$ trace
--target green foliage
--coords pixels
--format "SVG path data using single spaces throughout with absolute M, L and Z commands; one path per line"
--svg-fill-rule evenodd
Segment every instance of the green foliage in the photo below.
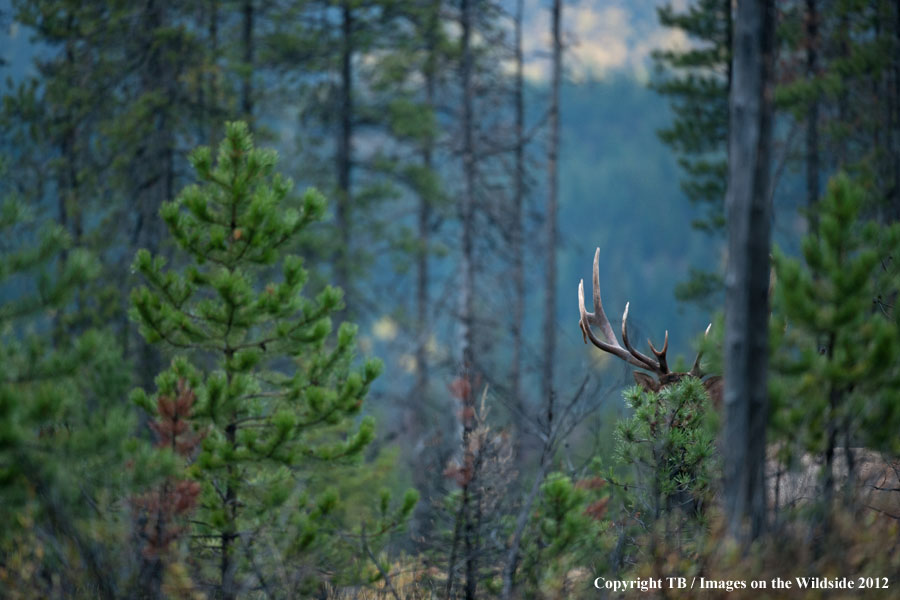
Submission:
M 523 541 L 520 579 L 525 583 L 522 587 L 527 597 L 553 597 L 572 592 L 570 579 L 572 571 L 583 567 L 593 573 L 597 564 L 608 550 L 605 533 L 610 524 L 606 516 L 609 497 L 606 481 L 596 476 L 577 479 L 556 471 L 548 475 L 541 488 L 533 511 L 531 529 Z
M 679 163 L 686 174 L 681 186 L 688 198 L 704 209 L 704 215 L 693 224 L 698 230 L 718 233 L 724 226 L 724 204 L 727 170 L 725 162 L 727 139 L 729 75 L 731 52 L 731 9 L 729 0 L 699 0 L 682 13 L 676 12 L 670 4 L 658 9 L 660 23 L 666 27 L 680 29 L 696 43 L 685 50 L 655 51 L 654 56 L 658 69 L 665 71 L 668 77 L 654 84 L 655 90 L 671 99 L 675 117 L 671 127 L 659 131 L 660 138 L 679 156 Z
M 894 307 L 899 282 L 894 259 L 900 250 L 900 225 L 882 226 L 861 217 L 867 198 L 863 188 L 844 174 L 832 179 L 820 207 L 820 225 L 818 235 L 809 234 L 803 241 L 803 262 L 775 251 L 776 282 L 773 319 L 773 365 L 780 376 L 772 384 L 772 427 L 777 438 L 795 443 L 785 449 L 811 451 L 824 457 L 838 445 L 863 446 L 900 453 L 896 434 L 900 421 L 900 371 L 896 368 L 900 345 L 899 313 Z
M 900 49 L 900 39 L 897 35 L 899 8 L 895 2 L 873 0 L 867 1 L 816 2 L 816 15 L 812 18 L 805 3 L 788 4 L 783 12 L 778 34 L 783 46 L 784 76 L 776 90 L 775 104 L 798 122 L 805 122 L 814 110 L 818 115 L 818 151 L 823 160 L 821 170 L 825 174 L 834 173 L 835 168 L 843 170 L 871 189 L 868 200 L 876 207 L 883 222 L 897 219 L 898 150 L 895 145 L 881 143 L 885 136 L 895 135 L 900 123 L 895 116 L 897 98 L 890 93 L 896 77 L 894 58 Z M 807 52 L 810 48 L 816 53 L 816 67 L 813 73 L 809 71 Z M 813 18 L 817 35 L 810 40 L 809 22 Z
M 0 581 L 0 595 L 48 595 L 61 585 L 76 594 L 92 591 L 109 598 L 124 580 L 129 556 L 116 550 L 126 543 L 129 519 L 116 502 L 129 491 L 153 481 L 167 463 L 151 463 L 149 447 L 132 437 L 136 425 L 124 399 L 130 381 L 109 335 L 91 330 L 77 337 L 60 329 L 76 288 L 97 274 L 97 262 L 84 251 L 70 250 L 70 238 L 58 225 L 35 226 L 33 214 L 16 199 L 6 199 L 0 208 L 0 374 L 0 520 L 5 524 L 0 532 L 0 554 L 7 557 Z
M 290 196 L 291 182 L 275 173 L 276 153 L 255 148 L 244 123 L 229 123 L 214 164 L 209 148 L 198 149 L 190 157 L 201 183 L 185 188 L 174 202 L 165 204 L 160 212 L 187 263 L 180 269 L 168 269 L 163 259 L 141 249 L 133 265 L 148 284 L 132 292 L 132 314 L 148 341 L 162 343 L 182 355 L 156 379 L 158 394 L 172 394 L 177 381 L 185 378 L 197 394 L 192 419 L 206 434 L 189 474 L 202 485 L 195 531 L 204 540 L 194 550 L 209 558 L 203 571 L 228 595 L 259 579 L 280 582 L 312 590 L 325 569 L 337 580 L 347 565 L 347 555 L 335 556 L 339 499 L 330 486 L 312 485 L 330 464 L 352 462 L 375 436 L 371 418 L 354 421 L 371 384 L 382 368 L 374 359 L 355 366 L 356 327 L 344 322 L 334 333 L 330 316 L 342 308 L 341 291 L 328 286 L 311 299 L 302 294 L 308 275 L 299 256 L 285 255 L 282 250 L 325 212 L 324 198 L 310 189 L 296 201 Z M 400 524 L 409 513 L 414 500 L 409 496 L 389 518 Z M 140 390 L 133 399 L 145 409 L 153 405 Z M 290 575 L 276 565 L 294 560 Z M 270 558 L 262 567 L 253 558 L 264 553 Z M 266 550 L 252 550 L 256 540 L 264 540 Z
M 654 89 L 670 99 L 674 115 L 672 125 L 659 131 L 659 136 L 673 151 L 684 174 L 680 185 L 690 202 L 702 210 L 701 216 L 691 223 L 696 230 L 720 236 L 725 224 L 724 201 L 727 186 L 728 100 L 730 81 L 732 11 L 731 0 L 697 0 L 683 12 L 677 12 L 669 3 L 657 10 L 662 26 L 682 30 L 693 42 L 684 50 L 655 51 L 653 55 L 657 68 L 666 76 L 653 84 Z M 679 284 L 675 295 L 682 301 L 710 304 L 720 298 L 723 287 L 721 276 L 714 272 L 692 269 L 689 279 Z
M 168 172 L 162 172 L 175 142 L 160 150 L 160 140 L 188 119 L 182 101 L 188 94 L 175 88 L 183 84 L 177 65 L 192 64 L 197 46 L 191 46 L 187 27 L 171 26 L 178 3 L 164 1 L 150 8 L 127 2 L 48 0 L 14 0 L 9 13 L 45 51 L 37 53 L 32 74 L 15 84 L 10 80 L 0 108 L 0 125 L 14 168 L 8 178 L 29 204 L 54 207 L 52 217 L 71 235 L 75 247 L 91 249 L 103 274 L 82 284 L 76 307 L 65 316 L 74 330 L 118 324 L 121 344 L 127 346 L 125 334 L 127 297 L 127 267 L 135 242 L 159 230 L 155 216 L 161 198 L 145 198 L 171 183 L 173 161 L 167 161 Z
M 706 390 L 699 378 L 685 377 L 680 382 L 665 387 L 657 393 L 635 386 L 625 392 L 626 401 L 635 413 L 617 426 L 617 459 L 621 465 L 632 470 L 626 479 L 610 478 L 623 492 L 626 511 L 632 524 L 654 536 L 662 534 L 673 539 L 675 544 L 693 543 L 703 531 L 704 517 L 713 495 L 713 488 L 719 469 L 715 440 L 717 428 Z

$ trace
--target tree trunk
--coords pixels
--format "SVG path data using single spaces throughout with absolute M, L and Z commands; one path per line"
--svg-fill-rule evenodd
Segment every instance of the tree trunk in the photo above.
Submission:
M 894 9 L 895 16 L 893 54 L 893 90 L 892 99 L 894 119 L 893 126 L 893 145 L 892 149 L 893 159 L 893 206 L 895 219 L 900 220 L 900 5 L 895 4 Z
M 838 56 L 841 61 L 847 61 L 850 55 L 849 38 L 848 32 L 850 24 L 846 13 L 840 13 L 838 29 Z M 838 125 L 842 127 L 847 126 L 850 116 L 848 86 L 846 83 L 840 87 L 837 100 L 838 108 Z M 835 149 L 836 161 L 835 170 L 842 170 L 846 165 L 848 160 L 846 139 L 838 139 L 836 142 L 837 147 Z
M 521 465 L 526 404 L 520 388 L 522 359 L 523 329 L 526 296 L 524 274 L 524 242 L 523 213 L 525 192 L 524 135 L 524 67 L 522 37 L 522 31 L 524 12 L 524 0 L 517 0 L 515 20 L 515 139 L 515 171 L 512 234 L 511 238 L 512 242 L 514 301 L 512 325 L 512 361 L 510 377 L 510 398 L 517 411 L 514 420 L 516 425 L 515 448 L 515 460 Z
M 164 225 L 158 213 L 163 203 L 172 199 L 174 188 L 174 138 L 172 116 L 172 104 L 178 96 L 175 88 L 179 74 L 171 61 L 171 55 L 179 52 L 178 48 L 160 44 L 156 33 L 168 25 L 167 3 L 159 0 L 149 0 L 142 12 L 139 28 L 145 61 L 139 76 L 140 94 L 145 97 L 164 91 L 164 101 L 156 107 L 152 114 L 153 123 L 148 134 L 136 148 L 133 172 L 139 177 L 135 197 L 137 206 L 138 220 L 133 240 L 135 248 L 146 248 L 154 255 L 159 254 Z M 155 376 L 162 370 L 163 360 L 158 349 L 139 338 L 137 342 L 140 383 L 145 390 L 153 390 Z M 139 102 L 144 99 L 140 97 L 135 100 Z
M 809 106 L 807 116 L 806 141 L 807 218 L 810 231 L 817 231 L 817 206 L 820 193 L 819 184 L 819 132 L 818 128 L 819 112 L 819 98 L 817 92 Z M 817 78 L 818 62 L 818 23 L 817 0 L 806 0 L 806 36 L 807 40 L 806 75 L 808 80 L 813 81 Z
M 474 148 L 473 143 L 473 94 L 471 76 L 473 57 L 470 43 L 471 35 L 471 3 L 475 0 L 461 0 L 462 23 L 460 76 L 463 96 L 462 126 L 463 149 L 462 153 L 464 185 L 460 206 L 461 234 L 460 297 L 460 361 L 463 373 L 468 376 L 473 366 L 473 333 L 472 329 L 474 280 L 473 247 L 475 176 Z
M 222 124 L 218 122 L 220 114 L 218 102 L 218 94 L 217 75 L 215 66 L 218 56 L 218 29 L 219 11 L 218 0 L 212 0 L 209 7 L 210 11 L 208 29 L 210 61 L 210 73 L 208 77 L 209 97 L 207 112 L 208 138 L 210 147 L 215 151 L 217 140 L 218 132 Z
M 764 477 L 767 412 L 768 295 L 770 267 L 771 203 L 769 192 L 772 118 L 771 94 L 774 41 L 774 0 L 739 1 L 735 20 L 733 58 L 733 83 L 730 97 L 729 178 L 726 205 L 729 250 L 726 277 L 725 386 L 724 390 L 726 439 L 731 441 L 725 448 L 725 501 L 730 535 L 745 542 L 754 539 L 764 530 L 766 513 Z
M 243 29 L 242 33 L 244 70 L 242 84 L 241 100 L 242 118 L 248 122 L 248 127 L 252 127 L 254 102 L 253 97 L 253 76 L 254 42 L 253 38 L 254 26 L 254 6 L 252 0 L 244 0 L 243 7 Z
M 422 428 L 422 412 L 420 408 L 427 393 L 429 385 L 429 370 L 427 350 L 428 339 L 431 333 L 428 318 L 429 298 L 428 291 L 430 279 L 429 263 L 431 205 L 433 199 L 429 190 L 420 190 L 419 199 L 418 224 L 419 249 L 417 257 L 416 330 L 416 376 L 413 395 L 411 416 L 415 422 L 412 426 L 417 434 Z M 425 32 L 425 43 L 427 55 L 423 75 L 425 82 L 425 99 L 426 109 L 433 114 L 435 97 L 437 38 L 439 20 L 440 0 L 434 0 L 431 5 Z M 427 174 L 434 173 L 433 155 L 434 151 L 434 139 L 429 135 L 422 146 L 422 165 Z
M 351 228 L 351 185 L 353 114 L 353 79 L 352 62 L 354 49 L 353 42 L 354 17 L 353 10 L 349 0 L 344 0 L 341 6 L 342 16 L 341 79 L 339 105 L 339 124 L 337 144 L 336 161 L 338 191 L 336 201 L 336 223 L 340 245 L 337 253 L 335 271 L 337 285 L 344 291 L 346 308 L 344 314 L 352 314 L 352 301 L 353 295 L 350 283 Z
M 550 137 L 548 151 L 548 201 L 546 211 L 546 257 L 545 310 L 543 362 L 543 394 L 547 404 L 547 420 L 548 428 L 552 426 L 554 404 L 553 398 L 554 394 L 555 337 L 556 289 L 557 267 L 556 269 L 558 183 L 557 178 L 557 161 L 559 145 L 559 105 L 562 51 L 560 25 L 561 17 L 561 0 L 553 0 L 551 19 L 553 51 L 552 56 L 552 85 L 549 118 Z
M 516 524 L 506 556 L 502 572 L 502 581 L 501 600 L 509 600 L 513 591 L 514 579 L 520 557 L 520 545 L 529 519 L 532 515 L 532 507 L 538 495 L 551 462 L 548 457 L 550 450 L 550 439 L 546 440 L 539 464 L 539 468 L 529 493 L 518 512 Z
M 463 100 L 462 121 L 464 189 L 460 209 L 462 251 L 460 273 L 460 381 L 462 408 L 462 438 L 465 468 L 474 468 L 474 457 L 469 443 L 475 414 L 473 382 L 474 368 L 473 318 L 474 308 L 474 250 L 473 246 L 474 236 L 475 172 L 473 118 L 473 91 L 472 80 L 473 54 L 471 46 L 472 14 L 474 0 L 461 0 L 461 54 L 460 75 Z M 466 551 L 465 561 L 466 583 L 466 600 L 474 600 L 477 586 L 474 576 L 475 557 L 472 553 L 473 535 L 469 481 L 463 486 L 463 508 L 460 515 L 463 521 L 463 540 Z

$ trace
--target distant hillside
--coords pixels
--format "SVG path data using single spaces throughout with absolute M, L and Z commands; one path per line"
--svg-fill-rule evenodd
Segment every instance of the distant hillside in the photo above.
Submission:
M 560 222 L 563 244 L 560 255 L 560 323 L 572 323 L 565 331 L 562 347 L 584 347 L 576 325 L 576 290 L 579 279 L 586 278 L 588 287 L 594 248 L 601 249 L 600 281 L 609 318 L 618 321 L 626 301 L 631 301 L 631 325 L 641 332 L 641 345 L 648 334 L 661 343 L 665 329 L 670 331 L 672 355 L 690 352 L 690 340 L 704 328 L 712 316 L 688 307 L 679 307 L 673 295 L 673 287 L 688 275 L 690 267 L 712 268 L 722 261 L 720 243 L 690 228 L 693 210 L 682 194 L 678 182 L 680 175 L 675 158 L 655 134 L 670 118 L 666 101 L 636 80 L 620 76 L 576 86 L 567 86 L 563 92 L 560 176 L 562 204 Z

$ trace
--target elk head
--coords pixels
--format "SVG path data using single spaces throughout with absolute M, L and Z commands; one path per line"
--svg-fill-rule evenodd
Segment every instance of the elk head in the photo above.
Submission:
M 629 302 L 625 306 L 621 325 L 623 347 L 618 341 L 602 306 L 599 282 L 599 266 L 600 248 L 596 249 L 593 265 L 593 312 L 588 312 L 585 306 L 583 279 L 579 284 L 578 292 L 580 316 L 579 324 L 586 344 L 588 340 L 598 348 L 617 357 L 634 366 L 652 373 L 652 375 L 639 371 L 634 372 L 635 383 L 646 390 L 655 392 L 686 377 L 704 378 L 701 368 L 702 349 L 698 354 L 689 372 L 670 372 L 666 357 L 668 345 L 668 331 L 666 331 L 662 349 L 658 351 L 648 338 L 648 343 L 655 359 L 635 349 L 630 342 L 627 329 Z M 715 409 L 720 408 L 722 395 L 722 381 L 720 376 L 710 376 L 703 381 L 705 387 Z M 592 326 L 598 326 L 601 338 L 593 331 Z M 705 335 L 708 335 L 711 325 L 706 328 Z

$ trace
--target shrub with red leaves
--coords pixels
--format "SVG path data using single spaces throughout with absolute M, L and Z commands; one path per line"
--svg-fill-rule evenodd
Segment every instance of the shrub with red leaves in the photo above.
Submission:
M 197 481 L 169 477 L 157 488 L 133 498 L 132 503 L 140 515 L 139 520 L 142 524 L 140 535 L 145 542 L 142 553 L 146 558 L 157 558 L 164 554 L 172 542 L 176 540 L 185 528 L 178 523 L 195 507 L 201 488 Z M 175 397 L 160 394 L 157 400 L 157 418 L 148 425 L 156 436 L 156 448 L 170 448 L 181 457 L 189 459 L 202 441 L 203 436 L 194 431 L 191 426 L 192 407 L 196 398 L 192 390 L 182 378 L 178 383 Z

